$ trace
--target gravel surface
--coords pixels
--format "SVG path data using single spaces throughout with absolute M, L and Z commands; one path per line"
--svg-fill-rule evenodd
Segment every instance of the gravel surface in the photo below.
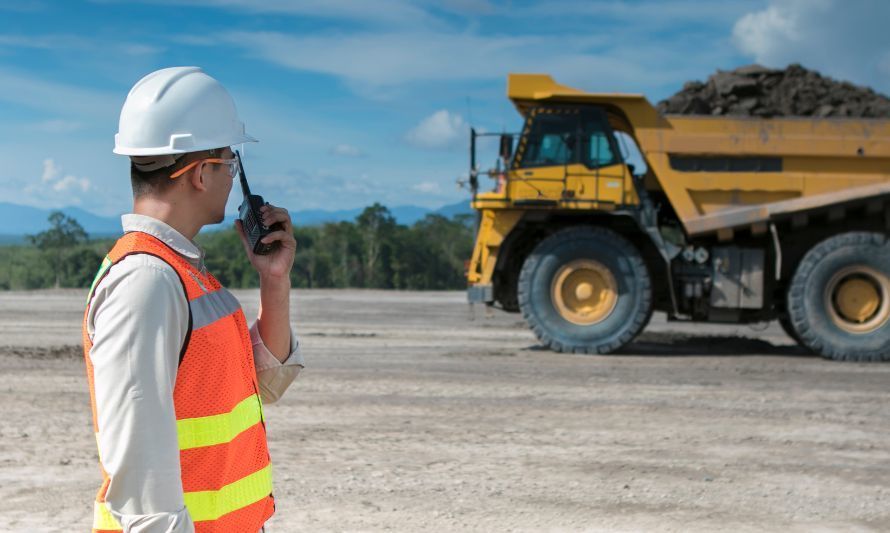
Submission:
M 274 468 L 278 511 L 268 527 L 272 531 L 890 531 L 890 365 L 831 363 L 801 352 L 774 323 L 764 328 L 675 324 L 657 315 L 643 336 L 617 356 L 563 355 L 541 350 L 518 316 L 477 307 L 472 318 L 462 292 L 436 293 L 320 290 L 294 292 L 295 322 L 309 366 L 280 402 L 266 409 Z M 91 520 L 91 501 L 100 481 L 79 343 L 84 291 L 0 292 L 0 406 L 0 531 L 87 531 Z M 257 291 L 236 292 L 250 318 L 256 313 Z

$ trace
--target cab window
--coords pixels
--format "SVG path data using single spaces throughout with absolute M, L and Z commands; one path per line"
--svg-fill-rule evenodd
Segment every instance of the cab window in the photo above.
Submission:
M 528 147 L 522 162 L 522 167 L 565 165 L 575 161 L 574 147 L 577 128 L 577 115 L 551 114 L 539 114 L 534 119 L 529 137 Z
M 604 131 L 594 131 L 587 136 L 588 152 L 588 166 L 593 168 L 611 165 L 618 162 L 613 151 L 607 135 Z
M 582 162 L 589 168 L 597 168 L 616 164 L 621 162 L 620 153 L 616 148 L 615 142 L 605 114 L 600 109 L 585 109 L 581 118 L 583 135 L 581 136 L 583 145 L 581 153 L 583 158 Z
M 604 113 L 600 110 L 591 108 L 567 108 L 545 108 L 532 115 L 526 128 L 527 142 L 527 149 L 514 163 L 519 167 L 557 166 L 580 163 L 591 169 L 621 163 L 621 156 L 617 149 Z

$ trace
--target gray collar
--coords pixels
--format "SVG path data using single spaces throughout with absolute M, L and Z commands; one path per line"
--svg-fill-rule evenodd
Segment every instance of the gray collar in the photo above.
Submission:
M 136 231 L 148 234 L 162 241 L 190 262 L 195 267 L 203 271 L 204 267 L 204 251 L 196 244 L 167 224 L 161 221 L 148 216 L 136 214 L 126 214 L 121 217 L 124 233 Z

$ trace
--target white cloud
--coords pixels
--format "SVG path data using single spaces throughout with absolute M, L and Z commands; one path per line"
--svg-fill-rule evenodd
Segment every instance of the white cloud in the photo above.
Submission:
M 437 182 L 427 181 L 423 181 L 425 182 L 418 183 L 412 186 L 411 189 L 417 192 L 428 194 L 441 194 L 442 191 L 441 188 Z
M 41 179 L 41 183 L 49 183 L 54 181 L 58 178 L 60 174 L 62 169 L 55 163 L 53 159 L 45 159 L 43 162 L 43 171 Z
M 354 146 L 347 144 L 338 144 L 331 148 L 331 153 L 339 156 L 356 158 L 365 156 L 364 152 L 360 149 Z
M 135 56 L 139 56 L 154 55 L 162 53 L 164 49 L 160 47 L 141 43 L 123 43 L 118 45 L 118 49 L 128 55 Z
M 89 40 L 81 36 L 73 35 L 37 35 L 29 34 L 25 35 L 17 34 L 0 34 L 0 47 L 42 49 L 51 50 L 59 48 L 76 49 L 85 49 L 91 47 Z
M 468 126 L 461 116 L 443 109 L 435 112 L 421 122 L 407 133 L 406 140 L 413 145 L 424 148 L 449 148 L 468 135 Z
M 890 14 L 890 3 L 874 0 L 862 0 L 855 2 L 843 2 L 839 0 L 771 0 L 765 8 L 750 12 L 738 19 L 733 29 L 732 40 L 739 50 L 761 64 L 781 68 L 790 63 L 800 63 L 807 67 L 816 69 L 827 75 L 873 86 L 885 92 L 890 90 L 890 72 L 884 68 L 890 53 L 890 36 L 885 27 Z
M 799 46 L 806 37 L 807 28 L 805 26 L 810 11 L 825 11 L 831 6 L 828 0 L 811 0 L 804 2 L 793 0 L 773 4 L 762 10 L 747 14 L 738 20 L 733 29 L 733 39 L 741 51 L 755 56 L 759 60 L 772 63 L 777 55 L 783 54 L 786 49 Z
M 73 116 L 82 117 L 96 123 L 116 124 L 120 107 L 118 101 L 122 104 L 126 94 L 117 92 L 112 93 L 100 90 L 89 89 L 74 85 L 47 80 L 5 68 L 0 67 L 0 100 L 67 117 Z
M 291 210 L 308 209 L 322 209 L 335 210 L 369 205 L 375 201 L 390 202 L 404 192 L 385 185 L 363 173 L 353 174 L 342 174 L 325 169 L 318 169 L 310 171 L 293 169 L 284 174 L 266 174 L 258 173 L 251 176 L 251 189 L 261 194 L 269 201 L 277 205 L 284 206 Z M 231 194 L 226 210 L 230 212 L 236 211 L 241 195 Z
M 410 0 L 376 0 L 372 2 L 356 2 L 352 0 L 215 0 L 136 0 L 140 3 L 182 6 L 186 5 L 216 8 L 245 13 L 271 13 L 296 16 L 314 17 L 376 23 L 399 24 L 410 24 L 429 23 L 434 20 L 417 2 Z M 101 0 L 101 3 L 126 3 L 119 0 Z
M 697 0 L 644 0 L 631 2 L 608 0 L 567 0 L 547 2 L 513 2 L 482 0 L 378 0 L 374 2 L 357 2 L 352 0 L 92 0 L 101 3 L 141 3 L 161 5 L 194 6 L 222 9 L 244 13 L 272 13 L 284 15 L 354 21 L 364 23 L 386 23 L 403 27 L 415 27 L 420 24 L 443 25 L 442 17 L 437 17 L 434 12 L 445 13 L 467 18 L 488 17 L 511 19 L 531 17 L 535 20 L 547 17 L 564 21 L 581 17 L 588 17 L 597 20 L 612 19 L 644 24 L 651 23 L 668 26 L 676 22 L 713 22 L 717 20 L 732 20 L 739 11 L 750 8 L 752 0 L 724 0 L 720 3 Z
M 679 87 L 683 80 L 702 76 L 717 67 L 726 67 L 735 54 L 728 42 L 715 37 L 681 34 L 670 45 L 646 35 L 634 34 L 630 28 L 627 36 L 585 31 L 567 32 L 557 36 L 525 31 L 506 34 L 430 29 L 423 31 L 407 29 L 394 31 L 362 32 L 331 32 L 297 35 L 274 32 L 232 32 L 221 37 L 222 43 L 241 49 L 245 55 L 293 70 L 327 74 L 344 80 L 350 88 L 363 95 L 384 99 L 414 83 L 458 84 L 468 81 L 502 81 L 509 72 L 547 72 L 559 80 L 593 90 L 640 92 L 643 88 L 656 87 L 669 83 Z
M 62 51 L 92 52 L 96 53 L 102 52 L 107 54 L 110 45 L 107 41 L 71 34 L 0 34 L 0 48 L 46 50 L 55 52 Z M 112 49 L 128 56 L 139 56 L 159 54 L 165 50 L 161 47 L 138 43 L 134 43 L 123 41 L 115 41 Z
M 221 42 L 242 49 L 246 55 L 291 69 L 326 74 L 345 80 L 353 90 L 369 95 L 387 94 L 385 89 L 416 82 L 458 82 L 472 80 L 503 80 L 508 72 L 545 72 L 565 81 L 609 91 L 631 90 L 671 83 L 681 85 L 683 80 L 729 66 L 725 63 L 737 58 L 721 29 L 761 3 L 742 0 L 708 3 L 692 0 L 625 2 L 559 2 L 511 4 L 460 0 L 441 2 L 392 0 L 398 5 L 412 4 L 411 14 L 393 17 L 399 24 L 344 31 L 325 30 L 296 33 L 269 31 L 236 31 L 220 36 Z M 277 1 L 250 3 L 250 9 L 299 12 L 308 16 L 321 16 L 316 0 L 306 3 Z M 509 31 L 481 31 L 477 19 L 486 17 L 508 25 Z M 246 0 L 188 0 L 192 2 L 248 9 Z M 358 12 L 360 19 L 369 4 L 360 4 L 362 8 L 345 10 L 339 15 L 342 19 Z M 605 24 L 622 27 L 622 32 L 590 31 Z M 683 25 L 695 27 L 695 31 L 679 31 Z M 341 0 L 331 3 L 338 12 Z M 457 17 L 444 17 L 442 11 L 450 12 Z
M 617 20 L 652 26 L 674 27 L 678 24 L 691 23 L 713 23 L 717 21 L 732 21 L 756 3 L 749 0 L 725 0 L 721 2 L 703 2 L 699 0 L 639 0 L 632 2 L 608 0 L 591 0 L 581 1 L 567 0 L 569 1 L 540 2 L 504 11 L 505 16 L 573 19 L 594 17 L 599 20 Z
M 67 175 L 53 184 L 53 190 L 60 192 L 76 191 L 78 189 L 83 192 L 87 192 L 90 188 L 90 181 L 85 178 L 78 178 L 72 175 Z
M 66 205 L 78 205 L 82 203 L 82 199 L 80 195 L 90 192 L 93 188 L 90 180 L 86 178 L 63 173 L 63 169 L 52 158 L 48 158 L 43 161 L 43 169 L 39 182 L 32 182 L 23 189 L 27 195 L 32 195 L 35 199 L 43 200 L 48 204 L 65 206 Z
M 248 55 L 292 69 L 318 72 L 342 77 L 357 85 L 392 86 L 407 82 L 464 79 L 486 79 L 498 76 L 488 63 L 505 65 L 510 63 L 509 59 L 525 48 L 531 48 L 533 40 L 540 43 L 544 39 L 527 37 L 483 37 L 426 32 L 406 33 L 371 33 L 323 34 L 296 36 L 273 32 L 233 32 L 223 38 L 230 44 L 243 48 Z

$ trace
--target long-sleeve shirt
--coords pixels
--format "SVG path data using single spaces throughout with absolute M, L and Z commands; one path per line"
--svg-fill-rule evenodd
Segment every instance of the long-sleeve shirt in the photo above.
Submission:
M 105 505 L 128 533 L 189 533 L 194 531 L 194 525 L 184 505 L 173 395 L 181 350 L 187 334 L 189 313 L 188 302 L 176 271 L 162 259 L 146 254 L 127 256 L 113 267 L 95 289 L 86 323 L 93 345 L 89 355 L 94 371 L 94 385 L 99 432 L 97 438 L 101 463 L 110 478 Z M 296 377 L 304 364 L 297 339 L 291 330 L 291 352 L 283 364 L 266 348 L 255 323 L 249 328 L 261 398 L 266 404 L 276 401 Z M 146 216 L 131 214 L 122 216 L 124 232 L 141 231 L 160 239 L 200 270 L 204 270 L 202 249 L 165 223 Z

